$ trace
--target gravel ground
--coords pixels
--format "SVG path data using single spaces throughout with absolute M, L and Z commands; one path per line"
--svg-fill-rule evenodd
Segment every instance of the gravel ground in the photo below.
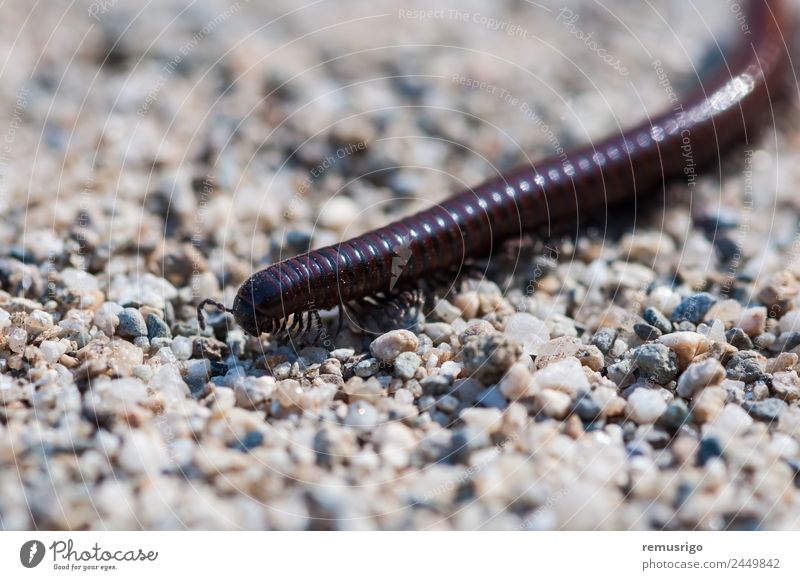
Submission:
M 287 0 L 140 4 L 102 0 L 59 6 L 4 2 L 0 55 L 0 208 L 0 529 L 794 529 L 800 527 L 800 242 L 798 182 L 800 134 L 790 121 L 724 161 L 721 171 L 670 185 L 665 198 L 618 210 L 541 242 L 498 251 L 483 279 L 466 278 L 441 292 L 438 301 L 393 320 L 377 315 L 317 346 L 245 336 L 228 315 L 209 313 L 210 329 L 199 331 L 194 307 L 205 296 L 231 303 L 237 286 L 256 269 L 304 250 L 334 243 L 413 212 L 510 167 L 572 146 L 653 114 L 716 60 L 707 56 L 712 39 L 727 43 L 737 31 L 735 2 L 689 9 L 684 3 L 557 2 L 319 2 L 306 6 Z

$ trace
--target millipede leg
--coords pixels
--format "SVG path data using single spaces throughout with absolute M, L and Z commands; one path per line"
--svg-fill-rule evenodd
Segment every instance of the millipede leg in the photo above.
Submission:
M 311 310 L 310 314 L 314 321 L 314 324 L 317 328 L 317 332 L 314 341 L 315 343 L 318 342 L 324 328 L 321 318 L 317 310 Z
M 283 317 L 280 321 L 276 330 L 275 333 L 279 335 L 283 335 L 285 333 L 286 329 L 287 321 L 288 321 L 287 317 Z
M 292 322 L 287 331 L 290 334 L 294 332 L 298 327 L 299 324 L 302 329 L 301 320 L 302 322 L 302 314 L 291 314 L 292 318 Z
M 298 332 L 300 334 L 307 332 L 310 319 L 308 312 L 306 312 L 300 315 L 300 322 Z

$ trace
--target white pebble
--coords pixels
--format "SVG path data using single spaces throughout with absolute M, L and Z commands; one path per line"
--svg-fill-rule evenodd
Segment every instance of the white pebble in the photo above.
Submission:
M 192 342 L 188 337 L 179 336 L 174 338 L 170 347 L 175 356 L 179 360 L 188 360 L 191 356 L 193 349 Z
M 359 400 L 349 406 L 348 412 L 344 422 L 348 426 L 352 427 L 370 429 L 375 427 L 379 420 L 379 415 L 375 407 L 363 400 Z
M 121 467 L 127 472 L 138 475 L 147 475 L 151 477 L 157 476 L 166 463 L 168 458 L 163 444 L 154 437 L 137 430 L 131 430 L 127 434 L 123 443 L 118 460 Z
M 800 310 L 791 310 L 782 316 L 779 323 L 779 327 L 780 333 L 794 332 L 800 330 Z
M 523 398 L 533 397 L 536 393 L 537 389 L 534 385 L 533 378 L 526 365 L 521 363 L 515 363 L 508 371 L 498 385 L 501 392 L 507 399 L 514 401 Z
M 52 363 L 57 361 L 60 357 L 66 353 L 67 347 L 63 342 L 57 341 L 45 340 L 40 344 L 39 348 L 43 359 L 47 362 Z
M 543 414 L 559 419 L 564 418 L 568 412 L 571 404 L 571 400 L 570 396 L 562 392 L 549 389 L 545 389 L 536 395 L 536 399 L 540 410 Z
M 456 378 L 460 375 L 463 369 L 463 365 L 454 361 L 447 361 L 441 365 L 440 369 L 442 374 L 446 374 Z
M 521 345 L 526 354 L 536 354 L 536 347 L 551 338 L 546 324 L 542 321 L 530 314 L 525 312 L 520 312 L 511 315 L 506 319 L 505 328 L 505 332 L 508 337 Z
M 17 353 L 21 353 L 24 349 L 27 343 L 28 334 L 23 328 L 15 328 L 10 332 L 8 340 L 8 345 L 11 351 Z
M 637 388 L 628 398 L 627 410 L 630 417 L 636 422 L 640 424 L 646 424 L 655 422 L 663 413 L 667 407 L 667 403 L 662 395 L 657 391 L 645 388 Z
M 94 317 L 94 324 L 105 334 L 109 337 L 113 336 L 119 323 L 119 319 L 118 315 L 123 309 L 121 305 L 114 302 L 105 302 L 98 309 Z
M 460 418 L 467 426 L 487 434 L 492 434 L 498 431 L 502 423 L 502 413 L 499 409 L 493 408 L 468 408 L 461 411 Z
M 573 357 L 569 357 L 555 363 L 551 364 L 535 373 L 533 377 L 534 387 L 537 389 L 551 389 L 564 392 L 570 394 L 575 394 L 581 392 L 588 392 L 590 389 L 590 385 L 583 370 L 581 363 Z
M 352 224 L 360 212 L 360 208 L 351 198 L 344 196 L 337 196 L 329 201 L 324 207 L 319 218 L 319 224 L 326 228 L 342 231 Z
M 53 319 L 52 315 L 44 311 L 37 309 L 30 313 L 26 319 L 25 324 L 26 329 L 31 336 L 35 336 L 48 329 L 53 326 Z
M 384 362 L 393 362 L 400 353 L 405 352 L 413 352 L 417 349 L 418 343 L 418 338 L 411 332 L 407 330 L 393 330 L 377 338 L 370 344 L 370 351 L 374 357 Z

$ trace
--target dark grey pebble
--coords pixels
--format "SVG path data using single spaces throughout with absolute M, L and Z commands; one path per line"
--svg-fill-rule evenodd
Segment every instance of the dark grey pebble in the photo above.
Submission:
M 718 438 L 714 436 L 708 436 L 703 438 L 700 442 L 697 453 L 697 464 L 700 466 L 704 466 L 711 459 L 717 457 L 721 457 L 723 453 L 722 445 Z
M 606 327 L 601 328 L 592 336 L 591 343 L 598 348 L 601 352 L 606 353 L 610 351 L 616 339 L 616 332 L 613 328 Z
M 635 360 L 626 356 L 625 358 L 620 358 L 617 362 L 613 363 L 607 367 L 607 374 L 608 378 L 620 386 L 624 386 L 633 380 L 633 375 Z
M 329 356 L 329 351 L 321 347 L 316 347 L 310 346 L 303 349 L 299 352 L 299 361 L 302 366 L 308 367 L 315 364 L 319 364 L 326 360 Z
M 676 322 L 687 321 L 697 324 L 702 321 L 703 317 L 713 305 L 717 302 L 717 298 L 706 292 L 701 292 L 685 298 L 677 306 L 672 313 L 671 320 Z
M 483 431 L 462 427 L 454 431 L 451 440 L 451 447 L 448 451 L 446 456 L 445 461 L 452 464 L 467 463 L 470 455 L 474 451 L 488 447 L 491 443 L 488 434 Z
M 587 423 L 584 427 L 585 432 L 597 431 L 601 431 L 605 428 L 606 423 L 604 419 L 598 419 Z
M 794 475 L 794 481 L 795 487 L 800 488 L 800 460 L 791 458 L 785 460 L 789 466 L 792 470 Z
M 420 412 L 429 411 L 435 408 L 436 404 L 436 398 L 430 395 L 426 395 L 418 399 L 417 404 Z
M 638 426 L 634 422 L 630 421 L 624 421 L 622 428 L 623 439 L 626 443 L 632 441 L 636 434 Z
M 259 446 L 263 443 L 264 437 L 262 433 L 258 431 L 250 431 L 241 439 L 236 441 L 232 446 L 234 448 L 244 452 Z
M 675 353 L 665 345 L 658 343 L 651 343 L 640 346 L 634 350 L 634 359 L 636 366 L 644 377 L 650 379 L 659 384 L 668 384 L 678 373 L 677 357 Z
M 672 332 L 672 325 L 668 318 L 661 312 L 657 309 L 652 307 L 647 307 L 643 313 L 643 317 L 647 323 L 661 331 L 664 334 Z
M 642 438 L 638 438 L 633 440 L 626 445 L 626 450 L 629 456 L 630 457 L 643 456 L 647 456 L 651 455 L 652 450 L 652 446 L 648 442 L 641 439 Z
M 691 419 L 691 413 L 686 402 L 681 399 L 677 399 L 670 404 L 659 419 L 659 424 L 665 428 L 673 432 L 678 430 Z
M 800 344 L 800 332 L 796 331 L 790 333 L 786 336 L 784 344 L 780 346 L 782 351 L 790 351 Z
M 739 350 L 752 350 L 753 344 L 749 336 L 739 327 L 735 327 L 728 330 L 725 334 L 727 341 L 733 346 Z
M 670 434 L 661 429 L 652 429 L 647 434 L 645 438 L 646 442 L 654 449 L 664 449 L 669 443 L 672 438 Z
M 732 209 L 721 208 L 716 212 L 710 211 L 694 216 L 693 221 L 696 226 L 703 229 L 712 234 L 720 230 L 736 228 L 740 222 L 738 214 Z
M 70 335 L 69 339 L 75 341 L 77 345 L 77 349 L 80 349 L 86 346 L 92 339 L 91 335 L 85 330 L 82 330 L 77 332 Z
M 444 413 L 451 414 L 456 411 L 460 403 L 459 399 L 451 395 L 445 395 L 438 400 L 436 404 L 437 408 Z
M 735 513 L 733 514 L 727 514 L 724 519 L 723 527 L 722 529 L 726 531 L 758 531 L 762 529 L 762 525 L 761 520 L 754 516 L 746 515 L 739 513 Z
M 149 312 L 145 318 L 148 339 L 161 338 L 171 338 L 172 335 L 169 327 L 164 320 L 163 320 L 158 316 Z
M 422 387 L 424 393 L 428 395 L 438 396 L 447 393 L 452 386 L 453 382 L 452 377 L 448 375 L 436 375 L 423 378 L 420 382 L 420 386 Z
M 442 427 L 449 428 L 451 421 L 449 415 L 439 411 L 438 411 L 431 415 L 432 419 Z
M 745 403 L 745 408 L 752 417 L 759 420 L 770 422 L 778 419 L 782 413 L 788 409 L 787 403 L 779 399 L 773 398 L 769 398 L 762 401 L 751 403 Z
M 573 410 L 576 415 L 583 421 L 593 421 L 600 416 L 602 410 L 598 404 L 594 401 L 588 393 L 581 394 L 574 405 Z
M 771 347 L 775 342 L 777 338 L 775 334 L 768 332 L 764 332 L 753 339 L 754 346 L 760 349 L 767 349 Z
M 678 486 L 673 506 L 676 509 L 680 508 L 691 496 L 695 489 L 693 485 L 687 481 L 682 481 Z
M 477 400 L 478 406 L 490 408 L 496 408 L 502 410 L 507 407 L 507 401 L 498 388 L 495 386 L 487 389 L 478 395 Z
M 117 329 L 117 333 L 120 337 L 128 339 L 134 339 L 143 336 L 147 336 L 148 330 L 144 318 L 138 309 L 130 307 L 122 310 L 119 314 L 119 324 Z
M 637 336 L 641 339 L 647 341 L 653 341 L 662 336 L 662 332 L 657 328 L 649 324 L 643 323 L 635 323 L 633 329 Z
M 332 448 L 329 431 L 326 429 L 320 429 L 315 435 L 312 443 L 316 458 L 317 464 L 324 467 L 330 467 L 334 462 L 335 457 L 332 451 Z
M 754 351 L 739 351 L 731 356 L 726 366 L 727 375 L 729 379 L 742 381 L 748 383 L 758 380 L 763 376 L 766 370 L 766 358 Z
M 741 255 L 741 250 L 738 243 L 730 238 L 726 237 L 721 237 L 714 240 L 718 256 L 721 262 L 726 263 Z
M 295 230 L 287 232 L 282 245 L 283 251 L 290 251 L 296 253 L 304 253 L 308 251 L 313 237 L 308 233 Z

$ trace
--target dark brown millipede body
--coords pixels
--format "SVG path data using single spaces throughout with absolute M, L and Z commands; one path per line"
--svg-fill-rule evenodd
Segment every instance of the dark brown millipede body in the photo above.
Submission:
M 789 14 L 783 0 L 750 0 L 747 10 L 748 31 L 740 31 L 741 40 L 723 73 L 704 83 L 700 90 L 662 114 L 606 139 L 519 169 L 458 194 L 429 209 L 344 242 L 281 261 L 254 274 L 239 289 L 231 311 L 239 325 L 252 335 L 284 329 L 288 323 L 301 329 L 311 321 L 302 315 L 339 306 L 371 296 L 388 293 L 393 289 L 460 266 L 467 258 L 486 256 L 499 242 L 540 228 L 552 221 L 575 220 L 578 216 L 636 196 L 684 173 L 687 161 L 684 153 L 689 146 L 694 169 L 715 162 L 727 148 L 739 142 L 746 142 L 772 108 L 775 97 L 785 91 L 789 60 L 786 44 Z M 392 268 L 399 254 L 406 256 L 399 278 Z

